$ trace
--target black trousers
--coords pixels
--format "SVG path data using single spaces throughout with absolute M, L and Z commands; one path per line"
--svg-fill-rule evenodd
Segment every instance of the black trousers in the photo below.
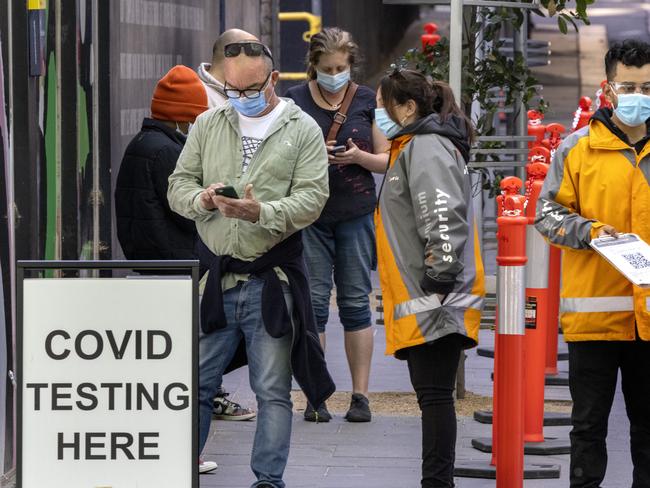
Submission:
M 630 425 L 630 449 L 634 467 L 632 488 L 650 488 L 650 342 L 638 340 L 629 342 L 621 341 L 590 341 L 569 343 L 569 384 L 573 402 L 571 439 L 570 486 L 574 488 L 598 488 L 605 476 L 607 461 L 606 439 L 608 428 L 608 420 L 614 397 L 619 369 L 622 377 L 622 388 Z
M 429 344 L 408 348 L 406 357 L 408 364 L 411 382 L 415 390 L 422 415 L 422 488 L 454 487 L 453 476 L 457 427 L 453 393 L 462 344 L 460 335 L 452 334 Z

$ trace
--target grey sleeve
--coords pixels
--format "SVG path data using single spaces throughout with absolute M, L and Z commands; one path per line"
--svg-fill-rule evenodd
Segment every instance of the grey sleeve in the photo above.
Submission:
M 573 134 L 563 142 L 554 155 L 536 206 L 535 228 L 554 245 L 575 249 L 588 249 L 591 238 L 591 229 L 603 225 L 593 220 L 584 218 L 580 214 L 579 198 L 577 180 L 579 176 L 579 162 L 572 156 L 571 151 L 585 134 L 584 129 Z
M 469 233 L 467 201 L 468 175 L 465 163 L 458 151 L 450 147 L 451 143 L 436 135 L 415 136 L 410 147 L 408 175 L 412 204 L 415 211 L 418 236 L 425 242 L 423 259 L 426 269 L 421 284 L 424 292 L 446 294 L 452 291 L 458 274 L 462 273 L 464 266 L 458 256 L 464 248 Z

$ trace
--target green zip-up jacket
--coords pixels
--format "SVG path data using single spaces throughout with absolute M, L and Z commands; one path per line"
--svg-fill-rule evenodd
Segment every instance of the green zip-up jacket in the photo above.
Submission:
M 199 236 L 211 251 L 218 255 L 228 255 L 241 260 L 252 261 L 292 234 L 309 225 L 319 217 L 329 195 L 328 184 L 328 159 L 321 129 L 312 118 L 302 111 L 292 100 L 286 99 L 287 105 L 273 124 L 250 162 L 246 172 L 242 172 L 243 153 L 237 112 L 230 104 L 205 112 L 198 117 L 179 158 L 174 172 L 169 177 L 168 200 L 173 211 L 195 221 Z M 218 182 L 233 186 L 239 195 L 243 195 L 245 186 L 252 183 L 254 196 L 261 203 L 260 219 L 255 223 L 224 217 L 216 210 L 206 210 L 201 206 L 199 195 L 205 187 Z M 224 276 L 224 290 L 235 285 L 237 280 L 248 277 Z

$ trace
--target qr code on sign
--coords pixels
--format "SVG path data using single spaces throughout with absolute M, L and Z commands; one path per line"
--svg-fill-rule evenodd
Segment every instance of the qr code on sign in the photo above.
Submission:
M 621 254 L 633 268 L 637 270 L 648 268 L 650 268 L 650 262 L 643 254 L 636 252 L 632 253 L 627 253 Z

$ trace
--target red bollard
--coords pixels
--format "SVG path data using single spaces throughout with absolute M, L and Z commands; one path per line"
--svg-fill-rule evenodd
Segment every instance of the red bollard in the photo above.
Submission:
M 560 296 L 559 298 L 560 287 L 561 249 L 550 245 L 549 257 L 548 298 L 548 311 L 546 353 L 546 364 L 545 373 L 548 375 L 558 375 L 558 370 L 557 364 L 558 356 L 558 332 L 559 310 Z M 537 146 L 529 151 L 529 163 L 535 163 L 550 164 L 550 151 L 543 147 Z
M 534 146 L 529 152 L 528 163 L 539 163 L 550 164 L 550 150 L 545 147 L 539 146 Z
M 516 177 L 506 177 L 501 183 L 503 194 L 497 197 L 500 213 L 497 219 L 498 230 L 497 235 L 498 245 L 497 262 L 499 266 L 497 280 L 497 299 L 498 321 L 496 338 L 494 395 L 493 450 L 498 460 L 496 467 L 497 488 L 522 488 L 524 471 L 523 424 L 524 407 L 523 403 L 524 385 L 523 359 L 525 330 L 524 321 L 525 297 L 524 293 L 526 256 L 526 229 L 527 219 L 524 215 L 525 196 L 518 194 L 523 182 Z
M 588 125 L 590 119 L 594 112 L 589 109 L 591 109 L 592 101 L 589 97 L 584 96 L 580 98 L 578 108 L 574 114 L 574 117 L 572 127 L 572 131 L 575 131 L 579 129 Z
M 548 139 L 550 148 L 552 152 L 558 148 L 562 141 L 562 134 L 567 130 L 562 124 L 553 122 L 545 126 L 548 133 Z
M 526 243 L 526 253 L 528 260 L 526 278 L 526 323 L 525 346 L 525 375 L 526 387 L 524 395 L 525 412 L 524 416 L 525 442 L 543 442 L 544 402 L 548 308 L 548 289 L 549 245 L 534 227 L 536 205 L 548 168 L 548 164 L 537 162 L 527 165 L 528 178 L 526 185 L 527 206 L 526 211 L 527 224 Z
M 440 35 L 436 33 L 439 27 L 434 23 L 427 23 L 423 26 L 425 33 L 420 36 L 421 37 L 422 51 L 426 52 L 428 46 L 433 46 L 441 39 Z
M 548 296 L 548 321 L 546 351 L 546 366 L 545 371 L 547 375 L 558 375 L 558 339 L 560 292 L 561 258 L 561 249 L 554 246 L 550 246 L 549 263 Z
M 600 89 L 596 92 L 597 100 L 596 105 L 596 109 L 605 108 L 612 108 L 611 104 L 606 98 L 604 94 L 604 87 L 609 81 L 605 80 L 600 83 Z
M 541 112 L 534 110 L 528 110 L 527 114 L 528 120 L 528 129 L 527 131 L 529 136 L 534 136 L 535 140 L 528 143 L 529 150 L 540 144 L 541 144 L 544 139 L 546 131 L 546 126 L 542 124 L 544 116 Z

